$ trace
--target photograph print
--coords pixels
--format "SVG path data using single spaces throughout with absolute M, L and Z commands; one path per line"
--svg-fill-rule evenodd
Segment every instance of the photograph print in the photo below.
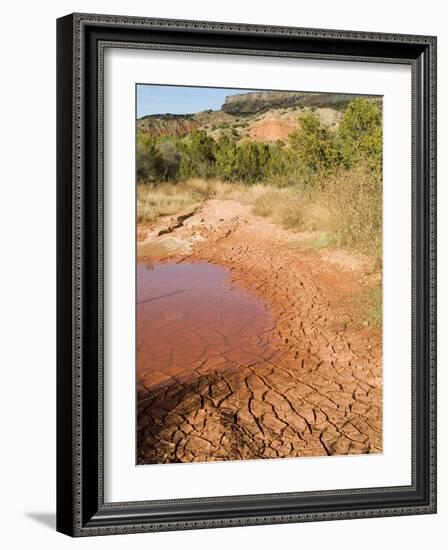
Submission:
M 382 153 L 382 97 L 322 92 L 259 90 L 137 84 L 136 91 L 136 459 L 137 465 L 333 456 L 382 453 Z

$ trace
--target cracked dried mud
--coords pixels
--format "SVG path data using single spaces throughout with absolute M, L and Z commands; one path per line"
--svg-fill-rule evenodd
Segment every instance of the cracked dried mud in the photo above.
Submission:
M 288 231 L 251 213 L 251 207 L 232 200 L 209 200 L 193 213 L 161 218 L 155 224 L 138 227 L 137 307 L 137 463 L 141 464 L 379 453 L 382 449 L 382 351 L 381 330 L 369 324 L 362 300 L 378 282 L 380 276 L 367 258 L 338 250 L 315 250 L 307 244 L 316 235 Z

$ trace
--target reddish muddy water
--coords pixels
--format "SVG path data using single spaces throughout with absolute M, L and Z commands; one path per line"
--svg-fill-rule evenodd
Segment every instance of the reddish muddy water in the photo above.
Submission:
M 139 384 L 149 389 L 179 381 L 186 381 L 212 370 L 227 369 L 233 365 L 255 365 L 273 358 L 280 350 L 273 345 L 272 333 L 275 327 L 274 319 L 266 305 L 243 289 L 232 284 L 231 273 L 228 269 L 205 262 L 144 265 L 140 262 L 137 267 L 137 376 Z

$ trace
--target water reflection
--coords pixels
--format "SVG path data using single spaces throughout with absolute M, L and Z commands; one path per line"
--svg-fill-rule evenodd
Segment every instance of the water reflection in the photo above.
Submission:
M 240 364 L 253 365 L 264 361 L 278 352 L 272 345 L 270 337 L 275 325 L 273 317 L 265 304 L 244 290 L 232 284 L 230 271 L 225 268 L 208 263 L 155 264 L 150 267 L 142 263 L 137 265 L 137 374 L 139 382 L 148 389 L 175 380 L 182 381 L 209 371 Z

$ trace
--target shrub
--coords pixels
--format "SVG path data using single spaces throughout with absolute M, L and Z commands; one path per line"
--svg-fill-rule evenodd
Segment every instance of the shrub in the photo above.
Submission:
M 311 112 L 307 112 L 299 115 L 299 127 L 290 134 L 289 139 L 292 147 L 296 153 L 296 159 L 300 166 L 302 178 L 304 183 L 307 187 L 316 188 L 322 178 L 336 169 L 340 161 L 340 156 L 336 147 L 335 142 L 334 135 L 327 126 L 323 124 L 315 114 Z
M 158 147 L 163 164 L 164 168 L 164 180 L 176 180 L 180 162 L 181 156 L 175 144 L 171 141 L 166 141 L 161 143 Z
M 267 145 L 262 143 L 256 142 L 246 141 L 239 144 L 236 149 L 235 168 L 235 175 L 237 180 L 249 183 L 260 181 L 264 178 L 269 157 L 269 149 Z
M 208 136 L 204 130 L 195 130 L 185 139 L 180 142 L 181 159 L 179 166 L 178 177 L 181 179 L 187 179 L 191 177 L 196 177 L 207 178 L 212 176 L 215 159 L 213 152 L 214 141 L 212 137 Z
M 283 141 L 279 140 L 269 148 L 269 158 L 266 163 L 265 172 L 265 179 L 277 187 L 285 187 L 290 186 L 301 187 L 302 179 L 302 173 L 297 153 L 294 149 L 286 147 Z
M 380 105 L 378 102 L 362 98 L 358 98 L 348 104 L 340 122 L 337 134 L 340 150 L 345 166 L 349 168 L 361 162 L 371 170 L 380 171 L 382 166 L 382 114 Z
M 256 142 L 246 141 L 239 143 L 232 141 L 228 136 L 224 136 L 214 143 L 213 153 L 215 160 L 213 171 L 213 177 L 227 181 L 250 183 L 252 184 L 266 179 L 268 172 L 268 166 L 270 159 L 270 147 L 265 144 Z
M 137 180 L 147 183 L 157 183 L 161 181 L 165 178 L 165 169 L 163 160 L 156 146 L 154 141 L 146 136 L 139 135 L 137 139 L 136 161 L 137 169 Z
M 359 166 L 350 170 L 342 171 L 338 175 L 333 175 L 325 181 L 324 200 L 330 212 L 330 226 L 337 245 L 358 249 L 381 261 L 382 235 L 382 186 L 381 177 L 364 166 Z
M 215 169 L 214 176 L 226 181 L 231 181 L 236 179 L 236 152 L 237 146 L 235 142 L 230 140 L 227 136 L 222 136 L 214 145 Z

